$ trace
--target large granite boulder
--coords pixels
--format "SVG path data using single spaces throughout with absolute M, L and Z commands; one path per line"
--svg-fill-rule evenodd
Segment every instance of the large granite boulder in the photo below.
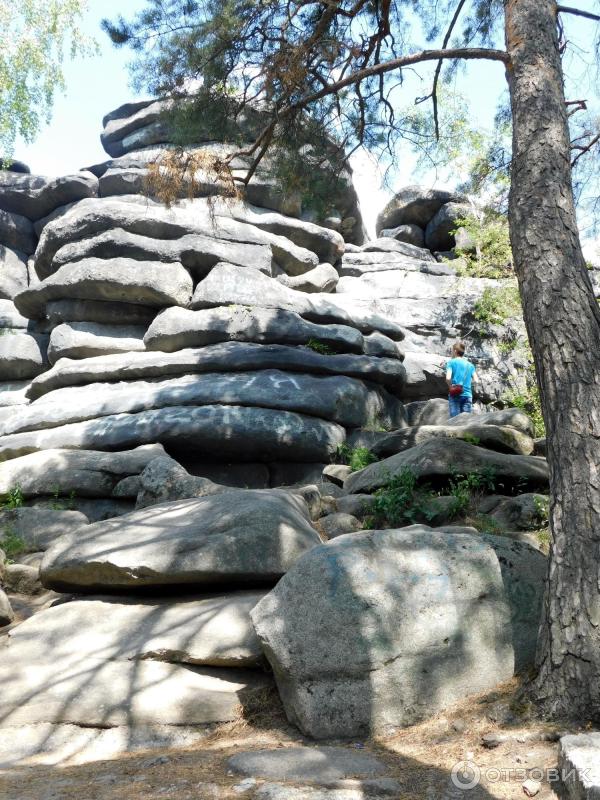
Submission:
M 15 297 L 15 304 L 20 312 L 31 318 L 45 317 L 46 303 L 55 300 L 72 299 L 76 300 L 111 301 L 152 307 L 158 309 L 168 306 L 185 306 L 190 302 L 192 291 L 192 278 L 180 263 L 143 262 L 130 259 L 110 259 L 89 258 L 78 262 L 68 263 L 40 283 L 25 290 Z
M 411 185 L 400 190 L 389 202 L 377 218 L 376 228 L 378 236 L 383 229 L 395 228 L 400 225 L 414 224 L 424 229 L 432 218 L 444 204 L 463 199 L 452 192 Z
M 41 578 L 44 586 L 62 591 L 96 592 L 105 590 L 136 592 L 163 587 L 205 587 L 223 585 L 269 585 L 277 581 L 303 553 L 320 543 L 319 536 L 311 524 L 306 503 L 297 496 L 278 490 L 239 490 L 204 498 L 176 501 L 135 511 L 124 516 L 92 525 L 62 537 L 45 554 L 41 569 Z
M 223 341 L 247 341 L 268 344 L 304 345 L 313 341 L 335 352 L 361 353 L 364 349 L 363 335 L 357 330 L 345 325 L 319 325 L 305 320 L 296 313 L 277 308 L 265 308 L 234 305 L 196 311 L 173 307 L 167 309 L 157 316 L 147 331 L 144 340 L 147 349 L 169 352 L 191 347 L 198 347 Z
M 206 405 L 201 407 L 173 406 L 134 413 L 121 413 L 36 431 L 29 431 L 0 437 L 0 461 L 51 449 L 121 450 L 155 442 L 186 452 L 193 448 L 209 457 L 239 461 L 279 461 L 321 462 L 330 460 L 345 437 L 345 430 L 336 423 L 289 411 L 231 405 Z
M 27 218 L 19 214 L 6 211 L 0 210 L 0 244 L 8 247 L 14 250 L 30 255 L 35 251 L 37 239 L 32 222 Z
M 459 426 L 443 425 L 428 425 L 411 428 L 406 428 L 383 435 L 372 447 L 373 452 L 380 457 L 385 457 L 408 449 L 431 439 L 440 438 L 456 438 L 500 452 L 524 455 L 532 455 L 534 447 L 533 438 L 509 426 L 478 424 L 481 415 L 473 415 L 472 423 Z
M 425 233 L 425 239 L 427 247 L 433 251 L 450 251 L 455 245 L 455 238 L 453 232 L 458 226 L 460 219 L 468 216 L 470 209 L 470 205 L 463 203 L 449 202 L 442 206 L 432 219 L 428 223 Z
M 226 342 L 199 348 L 189 348 L 171 353 L 155 352 L 137 352 L 75 360 L 64 359 L 33 380 L 27 394 L 33 400 L 47 393 L 64 387 L 85 385 L 91 383 L 127 380 L 163 378 L 211 372 L 240 372 L 253 370 L 276 369 L 298 373 L 333 375 L 343 375 L 368 381 L 383 386 L 399 396 L 404 385 L 405 373 L 403 365 L 396 359 L 346 354 L 321 354 L 307 347 L 286 346 L 277 344 L 268 345 L 240 342 Z M 447 401 L 444 402 L 447 420 Z
M 34 221 L 46 216 L 59 207 L 85 198 L 97 196 L 98 191 L 98 179 L 90 172 L 84 171 L 71 175 L 52 178 L 36 175 L 11 173 L 6 171 L 0 171 L 0 209 L 27 217 Z
M 126 476 L 140 474 L 151 460 L 165 454 L 162 446 L 154 444 L 149 446 L 141 446 L 131 451 L 107 453 L 82 449 L 54 450 L 50 449 L 16 458 L 0 463 L 0 497 L 5 496 L 18 485 L 26 498 L 38 496 L 67 495 L 73 493 L 78 497 L 109 497 L 116 483 Z
M 471 528 L 430 529 L 423 525 L 401 529 L 363 532 L 342 536 L 305 554 L 251 613 L 264 652 L 271 663 L 288 718 L 313 738 L 361 736 L 391 726 L 409 725 L 471 694 L 489 689 L 512 676 L 516 667 L 531 665 L 541 606 L 546 558 L 529 546 L 481 535 Z
M 459 439 L 449 438 L 433 438 L 354 473 L 344 482 L 344 489 L 349 493 L 372 492 L 388 483 L 390 478 L 408 469 L 418 478 L 424 480 L 443 480 L 457 474 L 486 473 L 499 484 L 512 486 L 522 483 L 532 487 L 547 488 L 549 479 L 548 465 L 545 459 L 533 456 L 512 455 L 491 451 Z
M 0 244 L 0 299 L 12 300 L 15 295 L 27 288 L 28 284 L 28 279 L 27 256 L 24 254 L 4 246 Z
M 48 365 L 47 356 L 48 336 L 39 334 L 31 333 L 18 329 L 0 329 L 0 380 L 8 381 L 21 380 L 33 377 L 45 371 Z

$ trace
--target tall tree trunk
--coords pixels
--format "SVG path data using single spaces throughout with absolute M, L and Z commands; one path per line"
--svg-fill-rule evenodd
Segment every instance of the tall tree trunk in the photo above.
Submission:
M 511 238 L 527 328 L 533 352 L 547 432 L 550 472 L 552 541 L 545 605 L 537 652 L 538 673 L 532 684 L 534 697 L 546 713 L 600 720 L 600 316 L 580 245 L 575 215 L 571 178 L 569 138 L 556 24 L 557 8 L 555 0 L 505 0 L 505 38 L 512 63 L 507 67 L 513 117 L 513 164 L 509 214 Z

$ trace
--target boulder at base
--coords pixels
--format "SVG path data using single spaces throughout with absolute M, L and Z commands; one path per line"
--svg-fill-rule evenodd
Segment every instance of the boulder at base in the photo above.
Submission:
M 508 544 L 497 537 L 479 536 L 473 528 L 432 529 L 422 525 L 401 529 L 363 532 L 346 535 L 312 550 L 299 560 L 251 614 L 265 653 L 272 666 L 288 718 L 313 738 L 352 737 L 387 728 L 412 724 L 469 695 L 488 689 L 513 676 L 516 663 L 528 660 L 516 652 L 528 636 L 535 642 L 543 585 L 543 571 L 531 572 L 530 557 L 543 564 L 545 557 L 523 544 L 507 553 Z M 523 586 L 526 582 L 533 592 L 525 600 Z M 502 567 L 509 554 L 512 565 Z
M 457 474 L 465 475 L 471 473 L 488 474 L 500 485 L 514 485 L 519 481 L 536 488 L 547 487 L 549 479 L 547 460 L 538 457 L 506 454 L 487 450 L 459 439 L 447 438 L 433 438 L 354 473 L 344 482 L 344 489 L 349 493 L 372 492 L 388 483 L 390 478 L 408 469 L 419 479 L 445 479 Z
M 176 501 L 138 510 L 126 515 L 88 526 L 84 529 L 62 537 L 46 553 L 40 570 L 44 586 L 62 591 L 137 591 L 156 587 L 272 584 L 285 573 L 302 554 L 321 542 L 310 522 L 308 507 L 300 497 L 278 490 L 240 490 L 203 498 Z

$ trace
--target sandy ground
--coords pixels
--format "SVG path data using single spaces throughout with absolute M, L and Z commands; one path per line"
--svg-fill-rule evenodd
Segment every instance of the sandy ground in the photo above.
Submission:
M 518 684 L 514 681 L 489 694 L 473 697 L 424 723 L 394 732 L 384 738 L 336 743 L 374 753 L 389 766 L 389 772 L 400 784 L 399 798 L 425 800 L 484 800 L 526 797 L 522 785 L 528 776 L 540 780 L 539 800 L 556 797 L 545 772 L 556 767 L 558 734 L 567 730 L 564 726 L 548 725 L 534 719 L 528 709 L 516 699 Z M 226 762 L 229 756 L 242 750 L 316 744 L 304 738 L 287 723 L 275 692 L 271 691 L 268 696 L 263 696 L 245 718 L 207 730 L 204 737 L 190 746 L 128 753 L 109 760 L 59 766 L 31 765 L 0 771 L 0 799 L 5 800 L 175 800 L 230 800 L 241 797 L 252 798 L 256 787 L 240 792 L 241 777 L 228 773 Z M 458 770 L 453 781 L 452 771 L 463 760 L 471 762 L 480 775 L 477 785 L 466 791 L 459 787 L 469 783 L 473 773 Z

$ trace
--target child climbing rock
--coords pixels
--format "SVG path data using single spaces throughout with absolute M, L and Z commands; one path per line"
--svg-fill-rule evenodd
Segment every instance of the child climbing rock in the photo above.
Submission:
M 464 356 L 465 346 L 462 341 L 457 341 L 452 348 L 452 358 L 446 363 L 446 380 L 449 391 L 448 399 L 449 405 L 449 414 L 451 418 L 461 413 L 472 413 L 472 384 L 477 378 L 475 366 Z

